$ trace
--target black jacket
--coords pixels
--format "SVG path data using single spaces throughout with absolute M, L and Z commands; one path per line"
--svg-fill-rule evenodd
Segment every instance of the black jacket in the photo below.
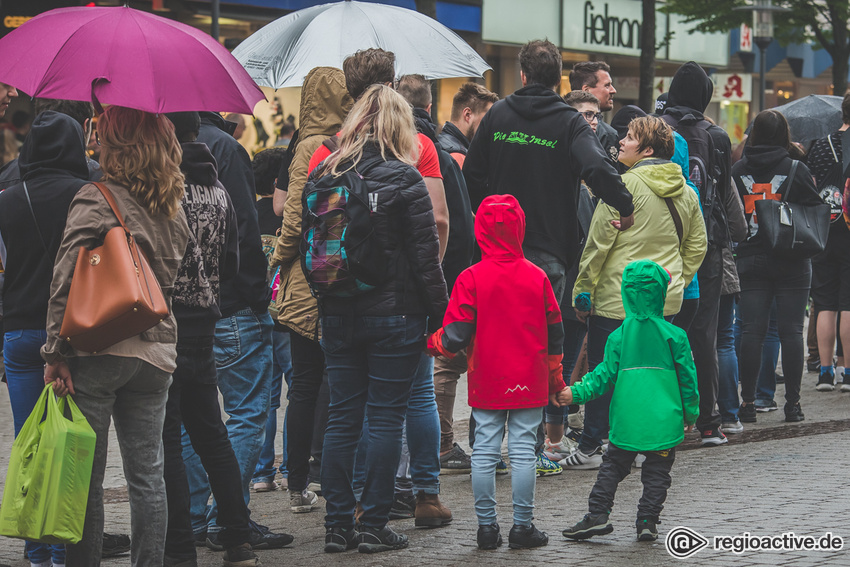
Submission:
M 452 122 L 446 121 L 438 137 L 440 143 L 445 151 L 451 154 L 459 153 L 465 156 L 467 154 L 470 142 L 462 132 Z
M 449 215 L 449 238 L 442 265 L 447 286 L 450 292 L 459 274 L 471 265 L 476 244 L 474 233 L 474 220 L 465 180 L 460 167 L 451 155 L 442 147 L 429 114 L 425 110 L 414 108 L 414 117 L 417 130 L 431 139 L 435 146 L 438 155 Z
M 557 256 L 569 267 L 578 255 L 580 236 L 576 215 L 580 180 L 584 179 L 596 195 L 625 216 L 631 215 L 634 209 L 631 195 L 626 189 L 613 164 L 584 118 L 551 89 L 534 83 L 495 103 L 484 117 L 470 146 L 463 169 L 474 211 L 486 195 L 507 193 L 516 196 L 526 215 L 527 223 L 524 247 L 546 251 Z
M 248 153 L 231 135 L 235 125 L 224 120 L 220 115 L 210 112 L 201 112 L 201 126 L 197 141 L 206 144 L 218 164 L 218 177 L 230 197 L 237 219 L 239 243 L 239 271 L 235 278 L 223 282 L 221 290 L 221 316 L 229 316 L 249 306 L 255 313 L 265 313 L 271 300 L 271 291 L 267 283 L 267 262 L 262 248 L 255 204 L 255 189 L 253 171 Z
M 431 201 L 423 179 L 415 168 L 391 158 L 361 172 L 369 188 L 370 203 L 376 203 L 373 210 L 372 223 L 385 249 L 389 264 L 389 280 L 375 289 L 357 296 L 343 298 L 325 297 L 319 301 L 322 316 L 333 315 L 383 316 L 404 315 L 429 315 L 429 329 L 434 331 L 441 326 L 448 301 L 446 285 L 439 260 L 439 245 Z M 363 155 L 364 159 L 378 155 L 377 148 L 368 145 Z M 318 167 L 311 175 L 311 179 L 318 175 Z
M 19 158 L 15 158 L 0 168 L 0 191 L 22 182 L 22 175 L 20 167 Z M 92 182 L 100 181 L 102 177 L 102 171 L 98 162 L 85 156 L 88 172 L 88 179 Z
M 767 193 L 784 195 L 789 185 L 782 186 L 790 172 L 792 161 L 786 149 L 776 146 L 749 146 L 745 147 L 742 159 L 732 166 L 732 178 L 744 204 L 744 211 L 748 226 L 748 239 L 738 245 L 736 255 L 740 257 L 763 253 L 769 253 L 769 249 L 764 246 L 758 234 L 758 223 L 754 218 L 755 200 L 765 198 Z M 799 162 L 788 201 L 805 205 L 814 205 L 824 203 L 815 187 L 810 171 L 804 163 Z M 756 188 L 752 187 L 754 183 L 761 184 L 770 184 L 769 189 L 766 185 Z
M 172 301 L 174 315 L 178 324 L 178 339 L 188 337 L 214 337 L 216 323 L 221 318 L 220 303 L 220 288 L 222 283 L 234 277 L 238 273 L 239 263 L 238 232 L 235 211 L 226 191 L 218 180 L 215 160 L 205 144 L 196 142 L 182 143 L 183 155 L 181 169 L 185 177 L 185 191 L 182 204 L 189 229 L 189 242 L 174 285 Z
M 36 226 L 25 195 L 23 184 L 19 183 L 0 193 L 0 235 L 6 250 L 5 269 L 5 280 L 3 288 L 4 330 L 44 330 L 45 326 L 54 261 L 63 236 L 67 215 L 71 202 L 81 187 L 88 183 L 89 174 L 85 154 L 84 135 L 79 124 L 67 115 L 46 110 L 36 118 L 22 148 L 20 156 L 20 169 L 27 188 L 38 225 Z

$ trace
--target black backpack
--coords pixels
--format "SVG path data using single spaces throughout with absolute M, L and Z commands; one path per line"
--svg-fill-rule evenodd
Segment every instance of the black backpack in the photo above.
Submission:
M 355 167 L 337 176 L 322 174 L 323 164 L 319 165 L 307 181 L 302 194 L 302 223 L 300 249 L 302 268 L 312 293 L 319 298 L 326 296 L 351 297 L 370 291 L 388 279 L 388 258 L 373 225 L 370 195 L 364 175 L 371 167 L 382 161 L 380 157 L 366 158 Z
M 668 113 L 660 117 L 685 139 L 688 145 L 689 161 L 688 171 L 690 180 L 698 188 L 709 243 L 726 248 L 729 244 L 728 226 L 722 196 L 718 194 L 722 173 L 723 153 L 716 147 L 709 131 L 712 124 L 704 119 L 698 119 L 691 114 L 678 119 Z

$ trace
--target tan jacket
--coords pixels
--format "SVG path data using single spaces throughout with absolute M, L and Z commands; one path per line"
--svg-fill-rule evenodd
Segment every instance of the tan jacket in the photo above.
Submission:
M 92 183 L 82 187 L 72 202 L 69 210 L 65 231 L 55 262 L 46 326 L 47 342 L 42 348 L 42 357 L 50 363 L 74 354 L 73 349 L 58 337 L 62 322 L 73 275 L 80 247 L 92 248 L 101 244 L 107 231 L 119 225 L 117 219 L 100 191 Z M 182 206 L 173 220 L 161 215 L 154 217 L 122 186 L 107 183 L 128 228 L 147 257 L 169 305 L 169 317 L 154 327 L 140 334 L 142 341 L 176 344 L 177 338 L 176 322 L 171 311 L 171 298 L 173 287 L 188 242 L 189 230 Z M 108 349 L 98 354 L 109 354 Z
M 329 67 L 319 67 L 312 70 L 305 79 L 301 96 L 299 136 L 295 152 L 289 171 L 288 195 L 284 209 L 281 233 L 270 261 L 272 267 L 281 265 L 280 286 L 277 297 L 278 322 L 312 340 L 318 340 L 319 335 L 317 302 L 311 293 L 302 269 L 299 248 L 301 233 L 302 203 L 302 190 L 307 180 L 309 160 L 325 139 L 336 134 L 353 105 L 353 101 L 346 88 L 344 75 L 341 70 Z

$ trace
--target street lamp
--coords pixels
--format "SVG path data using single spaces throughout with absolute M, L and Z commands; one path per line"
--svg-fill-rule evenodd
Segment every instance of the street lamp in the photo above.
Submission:
M 759 99 L 759 111 L 764 110 L 765 104 L 766 78 L 766 51 L 773 39 L 774 31 L 773 14 L 776 12 L 783 12 L 788 10 L 780 6 L 774 6 L 771 0 L 755 0 L 752 5 L 744 6 L 734 9 L 743 10 L 749 10 L 753 11 L 753 22 L 754 42 L 759 47 L 760 53 L 760 76 Z

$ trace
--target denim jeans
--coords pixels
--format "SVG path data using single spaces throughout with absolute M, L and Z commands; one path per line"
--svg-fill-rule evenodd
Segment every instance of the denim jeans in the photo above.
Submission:
M 177 365 L 169 391 L 163 434 L 165 453 L 165 479 L 168 492 L 168 533 L 166 541 L 166 553 L 171 559 L 190 560 L 196 557 L 190 513 L 190 499 L 189 486 L 182 457 L 181 424 L 185 427 L 194 449 L 201 460 L 213 493 L 222 510 L 217 523 L 223 528 L 220 538 L 224 547 L 233 547 L 249 541 L 248 510 L 241 493 L 241 473 L 225 426 L 222 421 L 218 397 L 213 340 L 213 336 L 181 339 L 177 345 Z
M 364 491 L 360 502 L 363 509 L 362 525 L 381 529 L 387 522 L 393 499 L 393 486 L 401 449 L 402 427 L 413 383 L 425 343 L 426 316 L 326 316 L 322 318 L 322 347 L 325 351 L 330 392 L 330 403 L 321 474 L 323 495 L 326 500 L 326 527 L 352 528 L 354 524 L 355 497 L 352 487 L 356 449 L 362 433 L 364 418 L 369 418 L 369 442 L 366 458 Z
M 609 392 L 585 404 L 584 430 L 579 440 L 579 449 L 586 454 L 588 454 L 601 446 L 603 439 L 608 436 L 609 424 L 609 409 L 612 392 Z M 612 319 L 599 316 L 590 316 L 587 337 L 588 367 L 590 372 L 603 361 L 605 345 L 611 333 L 622 325 L 622 320 Z
M 243 498 L 247 506 L 250 501 L 249 483 L 254 473 L 263 443 L 270 404 L 273 361 L 272 331 L 273 323 L 267 311 L 256 313 L 250 309 L 244 309 L 230 316 L 221 318 L 216 325 L 214 349 L 219 389 L 223 399 L 223 408 L 229 417 L 226 423 L 229 437 L 239 465 Z M 183 456 L 191 493 L 191 511 L 193 527 L 196 533 L 212 527 L 215 532 L 217 510 L 214 502 L 209 508 L 210 486 L 199 457 L 192 448 L 190 440 L 184 431 L 183 438 Z
M 270 409 L 266 424 L 264 441 L 253 477 L 252 482 L 268 482 L 273 481 L 278 471 L 284 476 L 288 475 L 287 464 L 287 445 L 286 420 L 284 419 L 282 434 L 283 444 L 283 460 L 278 470 L 274 467 L 275 453 L 275 439 L 277 431 L 277 411 L 281 406 L 282 387 L 284 380 L 287 385 L 287 399 L 289 399 L 289 390 L 291 381 L 292 365 L 290 346 L 290 336 L 289 332 L 274 330 L 272 335 L 273 339 L 273 373 Z
M 69 358 L 68 363 L 76 392 L 74 400 L 96 434 L 97 438 L 82 540 L 77 544 L 67 546 L 66 565 L 70 567 L 99 565 L 102 551 L 102 536 L 104 528 L 103 485 L 107 455 L 107 443 L 110 420 L 114 423 L 123 463 L 123 470 L 128 487 L 131 527 L 131 564 L 137 567 L 162 567 L 167 525 L 166 487 L 163 472 L 164 456 L 162 438 L 166 402 L 171 375 L 137 358 L 101 355 Z
M 562 376 L 566 384 L 569 385 L 572 372 L 575 365 L 578 359 L 582 344 L 587 333 L 587 324 L 575 320 L 564 318 L 563 325 L 565 336 L 563 346 L 563 361 L 562 359 L 563 372 Z M 551 404 L 547 405 L 545 412 L 545 422 L 553 424 L 565 424 L 568 416 L 568 406 L 558 407 Z M 567 305 L 562 305 L 562 313 L 564 309 L 572 309 L 572 307 Z M 550 440 L 557 443 L 561 440 Z
M 4 344 L 3 348 L 7 383 L 13 418 L 15 438 L 30 415 L 44 388 L 44 362 L 40 355 L 40 348 L 46 343 L 46 332 L 42 330 L 17 330 L 4 333 Z M 24 546 L 27 557 L 34 563 L 44 563 L 52 558 L 54 563 L 65 563 L 65 546 L 26 541 Z
M 511 464 L 513 516 L 513 523 L 517 525 L 529 526 L 533 520 L 534 498 L 536 479 L 536 457 L 535 453 L 536 433 L 540 418 L 540 408 L 515 409 L 511 410 L 485 410 L 472 407 L 472 413 L 475 418 L 475 443 L 471 458 L 472 462 L 472 486 L 475 503 L 475 509 L 479 525 L 489 525 L 497 522 L 496 501 L 495 468 L 500 459 L 502 440 L 504 436 L 506 421 L 508 428 L 508 450 Z
M 439 452 L 440 436 L 440 425 L 434 391 L 433 371 L 434 367 L 434 359 L 423 352 L 413 383 L 405 418 L 406 443 L 409 449 L 409 465 L 400 462 L 398 478 L 405 479 L 409 476 L 414 494 L 420 491 L 430 494 L 439 494 L 440 490 L 439 476 L 440 470 Z M 364 424 L 363 433 L 357 450 L 353 485 L 356 497 L 361 494 L 365 485 L 365 467 L 369 441 L 369 423 L 367 418 Z
M 811 261 L 807 259 L 787 259 L 771 255 L 760 254 L 737 259 L 737 265 L 742 287 L 740 307 L 742 323 L 742 335 L 740 365 L 741 397 L 745 403 L 755 402 L 757 380 L 761 367 L 763 344 L 768 326 L 772 302 L 776 302 L 777 326 L 780 339 L 785 380 L 785 397 L 787 405 L 799 402 L 804 358 L 803 337 L 802 333 L 811 279 Z
M 755 403 L 756 407 L 770 407 L 774 399 L 776 387 L 776 369 L 780 352 L 780 342 L 777 325 L 776 304 L 774 300 L 771 310 L 767 333 L 765 336 L 759 373 L 756 385 L 756 394 Z M 734 327 L 736 352 L 740 353 L 741 335 L 741 327 L 740 310 L 736 305 Z M 815 318 L 810 321 L 810 326 L 814 324 Z
M 724 423 L 734 422 L 738 420 L 739 399 L 738 394 L 738 359 L 735 347 L 734 315 L 735 305 L 735 295 L 731 294 L 721 296 L 718 319 L 717 338 L 717 349 L 719 373 L 717 405 Z

